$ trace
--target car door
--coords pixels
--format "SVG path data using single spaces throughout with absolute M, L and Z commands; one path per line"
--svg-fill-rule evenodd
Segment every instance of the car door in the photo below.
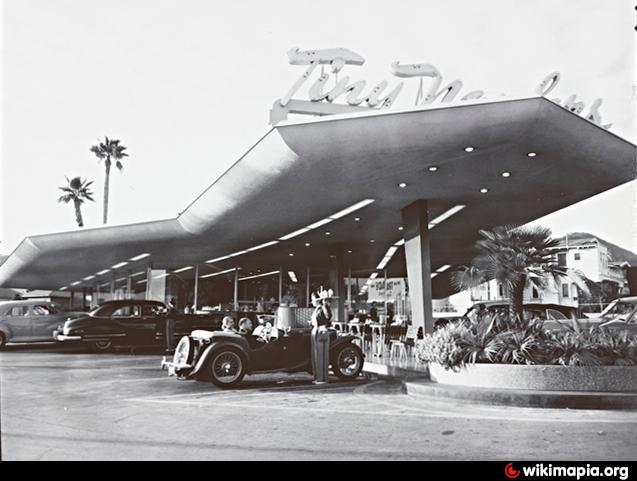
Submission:
M 111 315 L 111 319 L 123 327 L 126 332 L 126 342 L 132 345 L 146 345 L 155 343 L 155 333 L 156 323 L 147 318 L 142 317 L 142 306 L 139 304 L 131 304 L 117 308 Z
M 60 318 L 54 306 L 47 303 L 43 303 L 41 304 L 36 304 L 31 306 L 31 316 L 33 329 L 31 335 L 31 340 L 36 341 L 53 341 L 53 331 L 57 328 L 60 323 Z
M 29 316 L 29 306 L 23 305 L 17 305 L 9 308 L 3 318 L 3 323 L 9 332 L 9 336 L 6 342 L 22 342 L 30 340 L 32 333 L 32 327 L 31 320 Z

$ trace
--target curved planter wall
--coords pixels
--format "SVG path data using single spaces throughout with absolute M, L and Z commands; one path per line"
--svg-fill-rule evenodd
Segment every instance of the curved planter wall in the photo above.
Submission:
M 430 363 L 429 369 L 430 380 L 442 384 L 486 388 L 552 391 L 585 391 L 608 392 L 637 392 L 637 366 L 537 366 L 523 365 L 481 364 L 469 365 L 457 372 L 446 370 L 441 365 Z

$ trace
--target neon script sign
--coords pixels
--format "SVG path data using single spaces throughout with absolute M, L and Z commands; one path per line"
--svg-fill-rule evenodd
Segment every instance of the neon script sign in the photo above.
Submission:
M 392 107 L 403 89 L 403 82 L 399 82 L 394 88 L 388 91 L 389 83 L 384 79 L 368 91 L 366 80 L 350 81 L 350 75 L 345 75 L 339 80 L 338 75 L 347 65 L 360 66 L 365 63 L 365 58 L 346 48 L 338 48 L 302 51 L 296 47 L 287 52 L 291 65 L 306 66 L 305 70 L 283 97 L 275 102 L 271 112 L 271 125 L 286 119 L 290 113 L 313 115 L 329 115 L 378 109 L 386 109 Z M 400 78 L 417 78 L 419 82 L 415 103 L 416 107 L 431 104 L 440 98 L 440 103 L 452 102 L 458 97 L 463 86 L 463 81 L 456 79 L 443 86 L 443 75 L 434 65 L 426 63 L 416 64 L 402 64 L 397 61 L 391 64 L 390 68 L 393 75 Z M 545 96 L 557 86 L 561 77 L 559 72 L 553 72 L 540 82 L 535 91 L 537 95 Z M 558 99 L 551 99 L 557 104 L 576 114 L 581 114 L 586 105 L 571 94 L 563 103 Z M 602 125 L 599 110 L 602 100 L 597 98 L 592 104 L 584 118 L 607 129 L 611 124 Z M 310 78 L 320 65 L 320 73 L 310 85 L 307 100 L 293 98 L 301 88 Z M 460 101 L 483 98 L 485 94 L 483 90 L 473 90 L 460 97 Z M 425 92 L 424 79 L 431 79 L 431 83 Z M 334 102 L 341 97 L 345 98 L 345 103 Z M 328 87 L 333 74 L 334 82 L 332 88 Z M 324 69 L 329 65 L 329 73 Z

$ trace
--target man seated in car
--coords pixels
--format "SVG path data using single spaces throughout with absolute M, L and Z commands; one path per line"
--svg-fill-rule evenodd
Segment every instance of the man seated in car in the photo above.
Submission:
M 229 316 L 225 316 L 223 319 L 222 324 L 222 331 L 224 332 L 233 333 L 237 333 L 235 326 L 234 320 L 233 318 Z
M 239 333 L 245 335 L 252 334 L 253 328 L 252 322 L 249 318 L 245 317 L 239 320 Z

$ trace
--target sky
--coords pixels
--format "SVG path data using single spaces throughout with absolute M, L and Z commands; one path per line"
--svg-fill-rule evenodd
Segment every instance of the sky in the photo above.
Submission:
M 389 68 L 390 62 L 435 64 L 447 81 L 462 79 L 465 92 L 481 88 L 489 98 L 531 96 L 541 78 L 558 69 L 563 77 L 550 98 L 576 95 L 588 105 L 600 97 L 603 123 L 612 123 L 611 131 L 632 142 L 636 142 L 634 13 L 629 0 L 457 0 L 450 2 L 424 0 L 253 1 L 175 0 L 2 0 L 2 29 L 0 253 L 9 254 L 25 236 L 76 229 L 72 206 L 56 203 L 66 175 L 94 179 L 95 201 L 82 207 L 86 227 L 100 226 L 104 169 L 88 149 L 105 135 L 120 139 L 129 150 L 123 173 L 111 173 L 109 224 L 120 224 L 174 217 L 268 130 L 268 112 L 274 101 L 284 95 L 303 70 L 287 63 L 288 49 L 348 48 L 366 57 L 363 67 L 346 67 L 353 80 L 366 79 L 369 87 L 385 79 L 396 85 Z M 576 231 L 588 231 L 637 252 L 637 184 L 636 180 L 536 221 L 559 235 Z M 407 82 L 396 107 L 415 98 L 417 81 Z

